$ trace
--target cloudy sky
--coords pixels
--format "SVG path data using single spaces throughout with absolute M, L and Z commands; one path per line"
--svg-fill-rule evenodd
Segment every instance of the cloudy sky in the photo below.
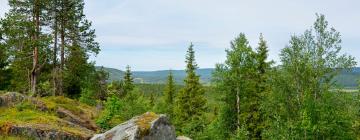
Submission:
M 265 38 L 268 42 L 270 53 L 270 59 L 279 61 L 278 55 L 280 51 L 288 42 L 291 35 L 300 34 L 305 30 L 311 27 L 315 19 L 315 13 L 321 13 L 325 15 L 330 25 L 337 29 L 341 33 L 343 42 L 343 53 L 347 53 L 356 57 L 358 62 L 360 62 L 360 0 L 271 0 L 160 0 L 105 0 L 85 0 L 85 11 L 87 18 L 92 21 L 97 34 L 97 40 L 100 44 L 102 50 L 100 54 L 92 59 L 96 61 L 96 64 L 120 69 L 124 69 L 128 64 L 135 70 L 183 69 L 185 65 L 184 60 L 184 56 L 189 43 L 193 42 L 195 46 L 197 62 L 201 68 L 211 68 L 217 63 L 224 61 L 225 57 L 225 49 L 229 47 L 229 42 L 241 32 L 246 34 L 252 46 L 256 46 L 260 32 L 263 33 Z M 7 0 L 0 0 L 0 16 L 1 18 L 8 9 Z

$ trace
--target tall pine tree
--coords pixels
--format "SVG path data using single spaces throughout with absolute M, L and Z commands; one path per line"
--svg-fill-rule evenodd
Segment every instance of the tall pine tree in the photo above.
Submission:
M 203 115 L 206 109 L 206 105 L 207 101 L 204 95 L 205 91 L 202 85 L 200 84 L 199 77 L 196 73 L 197 65 L 195 61 L 195 53 L 193 48 L 193 44 L 191 43 L 188 49 L 186 57 L 186 71 L 187 75 L 184 81 L 186 83 L 176 98 L 175 109 L 176 124 L 179 126 L 179 133 L 184 134 L 182 133 L 188 134 L 193 137 L 196 133 L 202 131 L 203 127 L 202 120 Z
M 171 70 L 168 75 L 165 87 L 163 93 L 163 95 L 160 101 L 156 104 L 155 109 L 160 113 L 164 113 L 169 115 L 172 120 L 173 118 L 174 107 L 175 101 L 175 92 L 176 92 L 174 80 L 173 75 Z
M 128 94 L 133 90 L 135 86 L 134 85 L 134 77 L 133 79 L 131 69 L 129 65 L 127 65 L 126 68 L 126 70 L 124 74 L 123 83 L 123 95 L 121 96 L 126 96 Z
M 168 77 L 167 76 L 167 81 L 166 86 L 164 90 L 164 100 L 166 104 L 172 107 L 174 103 L 175 93 L 175 85 L 173 76 L 172 71 L 170 71 Z

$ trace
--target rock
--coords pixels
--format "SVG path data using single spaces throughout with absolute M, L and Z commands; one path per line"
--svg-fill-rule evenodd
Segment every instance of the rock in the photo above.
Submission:
M 165 115 L 158 115 L 154 113 L 150 112 L 148 112 L 140 116 L 135 117 L 130 120 L 119 125 L 102 134 L 98 134 L 94 136 L 91 140 L 176 140 L 175 130 L 174 128 L 170 123 L 168 119 Z
M 73 123 L 94 131 L 98 130 L 98 128 L 90 119 L 86 118 L 82 118 L 73 114 L 72 112 L 61 107 L 59 107 L 56 111 L 57 115 L 61 118 L 65 120 L 69 121 Z
M 91 138 L 91 133 L 88 134 L 83 132 L 82 134 L 71 134 L 67 132 L 63 131 L 56 130 L 52 129 L 48 129 L 49 127 L 45 125 L 13 125 L 9 124 L 5 127 L 1 127 L 4 129 L 6 129 L 6 131 L 5 133 L 13 135 L 22 135 L 29 136 L 29 138 L 39 140 L 87 140 Z
M 27 99 L 27 96 L 17 93 L 13 92 L 8 92 L 10 93 L 7 93 L 3 95 L 0 96 L 0 107 L 5 106 L 5 107 L 14 105 L 21 102 L 26 99 Z
M 178 140 L 192 140 L 192 139 L 185 136 L 179 136 L 175 139 Z
M 18 93 L 14 92 L 10 92 L 0 96 L 0 107 L 6 107 L 13 106 L 20 103 L 24 101 L 29 101 L 37 107 L 35 108 L 37 108 L 42 111 L 47 111 L 48 109 L 45 104 L 41 101 L 36 99 L 36 98 L 31 97 Z
M 60 106 L 56 106 L 51 108 L 48 107 L 45 101 L 41 100 L 41 98 L 37 98 L 24 95 L 19 93 L 13 92 L 2 94 L 0 96 L 0 107 L 5 109 L 9 109 L 16 108 L 20 104 L 25 103 L 29 103 L 36 108 L 28 108 L 31 110 L 41 112 L 48 112 L 53 118 L 50 124 L 47 123 L 48 120 L 42 120 L 38 122 L 14 121 L 14 120 L 8 122 L 5 120 L 1 120 L 0 129 L 0 135 L 18 136 L 22 136 L 29 137 L 29 139 L 42 140 L 87 140 L 91 138 L 99 128 L 96 125 L 90 118 L 87 114 L 76 114 L 72 111 L 66 109 Z M 16 109 L 17 113 L 21 114 L 22 110 Z M 0 119 L 1 117 L 1 112 L 0 113 Z M 82 110 L 78 112 L 83 112 Z

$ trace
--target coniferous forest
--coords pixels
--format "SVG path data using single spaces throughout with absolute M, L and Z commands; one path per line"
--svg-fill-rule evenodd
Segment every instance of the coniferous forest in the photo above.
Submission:
M 269 59 L 269 46 L 266 39 L 266 35 L 259 32 L 258 43 L 252 47 L 245 33 L 238 33 L 225 48 L 226 60 L 214 65 L 215 69 L 211 75 L 211 83 L 203 84 L 198 73 L 196 43 L 189 43 L 184 46 L 188 48 L 184 55 L 185 68 L 186 75 L 180 85 L 174 78 L 174 73 L 170 69 L 165 83 L 136 83 L 130 64 L 125 68 L 122 80 L 110 80 L 108 71 L 102 67 L 98 67 L 90 58 L 101 52 L 101 45 L 96 40 L 96 33 L 92 25 L 84 13 L 85 2 L 81 0 L 8 0 L 10 9 L 0 21 L 0 139 L 33 139 L 28 134 L 14 133 L 11 126 L 29 125 L 33 128 L 45 123 L 50 127 L 58 125 L 59 108 L 68 110 L 94 126 L 93 133 L 102 133 L 136 116 L 149 112 L 166 115 L 175 129 L 178 136 L 185 136 L 195 140 L 226 140 L 249 139 L 281 140 L 298 139 L 360 139 L 360 98 L 358 90 L 350 92 L 337 84 L 334 78 L 344 71 L 352 71 L 357 65 L 355 58 L 342 51 L 341 33 L 336 30 L 323 14 L 314 14 L 313 22 L 304 32 L 291 35 L 288 42 L 279 53 L 280 62 L 276 63 Z M 82 134 L 83 130 L 65 125 L 56 129 Z M 16 97 L 22 97 L 20 101 L 8 106 L 7 100 L 14 101 L 18 99 L 8 98 L 8 93 L 15 93 Z M 43 102 L 45 110 L 34 100 Z M 119 64 L 127 61 L 117 60 Z

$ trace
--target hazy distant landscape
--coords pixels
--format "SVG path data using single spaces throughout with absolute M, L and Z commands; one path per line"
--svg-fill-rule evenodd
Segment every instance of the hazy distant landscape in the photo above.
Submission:
M 170 70 L 159 70 L 157 71 L 133 71 L 133 75 L 136 83 L 158 84 L 165 84 L 166 82 L 167 76 Z M 354 89 L 356 89 L 358 85 L 358 79 L 360 79 L 360 67 L 356 67 L 349 71 L 343 71 L 338 75 L 334 78 L 334 79 L 339 87 Z M 211 83 L 211 78 L 213 72 L 214 72 L 214 68 L 201 68 L 195 71 L 200 75 L 200 82 L 206 85 Z M 110 68 L 104 67 L 105 71 L 109 72 L 109 77 L 108 81 L 110 82 L 116 80 L 121 80 L 124 75 L 124 71 L 113 68 Z M 178 84 L 183 84 L 183 81 L 186 75 L 186 74 L 185 70 L 171 70 L 173 73 L 174 79 L 177 85 Z M 99 66 L 97 66 L 97 70 L 98 69 L 102 68 Z

